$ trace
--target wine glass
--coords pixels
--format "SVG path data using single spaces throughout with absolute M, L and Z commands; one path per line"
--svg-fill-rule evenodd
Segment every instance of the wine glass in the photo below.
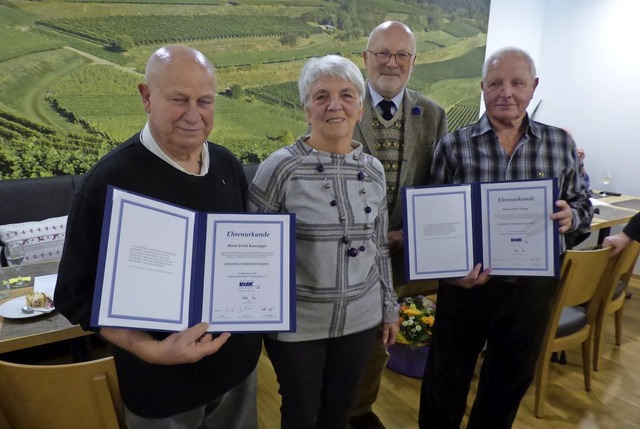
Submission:
M 25 254 L 24 247 L 22 241 L 14 241 L 6 244 L 4 250 L 6 259 L 10 266 L 16 266 L 16 273 L 18 280 L 11 287 L 18 288 L 23 287 L 28 284 L 20 277 L 20 268 L 23 262 Z
M 604 188 L 602 193 L 606 196 L 606 189 L 608 184 L 613 180 L 613 176 L 612 171 L 610 168 L 603 168 L 602 171 L 601 176 L 601 180 L 604 186 L 603 188 Z

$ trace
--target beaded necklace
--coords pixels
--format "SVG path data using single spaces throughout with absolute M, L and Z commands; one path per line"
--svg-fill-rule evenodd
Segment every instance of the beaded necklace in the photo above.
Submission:
M 323 188 L 329 190 L 330 198 L 329 204 L 337 210 L 339 221 L 343 230 L 340 240 L 344 245 L 348 246 L 347 251 L 347 255 L 351 257 L 355 257 L 361 252 L 365 251 L 365 243 L 368 237 L 365 236 L 360 246 L 356 248 L 352 244 L 349 232 L 350 228 L 347 224 L 347 219 L 343 207 L 338 203 L 337 196 L 330 181 L 325 172 L 325 168 L 319 158 L 318 152 L 315 148 L 311 150 L 315 156 L 317 161 L 316 166 L 317 171 L 324 175 Z M 359 171 L 356 176 L 361 186 L 359 192 L 363 200 L 365 217 L 364 230 L 367 231 L 371 230 L 372 226 L 370 222 L 370 214 L 372 210 L 367 201 L 366 195 L 367 191 L 364 184 L 365 174 L 366 169 L 361 163 L 361 154 L 354 154 L 353 158 L 357 161 Z

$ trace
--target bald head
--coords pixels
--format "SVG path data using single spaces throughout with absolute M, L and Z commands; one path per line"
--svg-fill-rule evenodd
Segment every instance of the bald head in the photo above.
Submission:
M 407 25 L 399 21 L 387 21 L 380 24 L 372 30 L 369 36 L 367 44 L 367 49 L 368 49 L 379 41 L 379 39 L 388 37 L 388 35 L 392 34 L 399 38 L 408 39 L 411 43 L 411 52 L 415 54 L 416 48 L 416 42 L 414 34 Z
M 186 46 L 170 45 L 161 48 L 154 52 L 149 59 L 145 75 L 145 82 L 138 85 L 143 104 L 148 116 L 148 125 L 154 139 L 164 151 L 177 159 L 186 159 L 193 155 L 197 158 L 206 139 L 213 128 L 216 86 L 216 79 L 213 67 L 209 61 L 201 52 Z
M 198 50 L 182 45 L 168 45 L 160 48 L 151 55 L 147 63 L 144 79 L 145 84 L 152 86 L 155 82 L 158 75 L 162 73 L 164 69 L 177 63 L 181 65 L 191 63 L 195 66 L 199 66 L 204 70 L 215 80 L 215 72 L 213 66 L 207 58 Z

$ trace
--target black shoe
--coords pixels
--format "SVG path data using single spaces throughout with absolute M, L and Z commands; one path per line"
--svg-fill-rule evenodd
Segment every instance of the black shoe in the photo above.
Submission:
M 362 415 L 356 416 L 350 418 L 350 424 L 352 429 L 386 429 L 378 417 L 374 412 L 370 411 Z

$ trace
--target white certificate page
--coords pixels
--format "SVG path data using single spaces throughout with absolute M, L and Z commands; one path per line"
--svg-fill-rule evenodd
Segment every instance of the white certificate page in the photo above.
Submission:
M 203 306 L 203 319 L 211 325 L 211 332 L 254 332 L 285 331 L 291 328 L 291 313 L 292 305 L 290 291 L 291 262 L 294 255 L 290 254 L 291 239 L 290 232 L 292 218 L 288 215 L 268 214 L 209 214 L 207 218 L 207 245 L 205 263 Z
M 410 280 L 456 277 L 465 276 L 473 267 L 473 244 L 471 190 L 471 185 L 457 185 L 453 186 L 444 186 L 406 189 L 406 211 L 405 240 L 407 240 L 408 275 Z
M 114 188 L 112 210 L 110 224 L 99 315 L 100 325 L 173 331 L 178 331 L 188 327 L 191 274 L 195 212 L 123 191 Z
M 492 267 L 492 275 L 553 276 L 555 271 L 555 257 L 556 253 L 554 237 L 555 229 L 550 216 L 553 212 L 553 180 L 537 180 L 533 181 L 494 183 L 480 184 L 482 205 L 483 241 L 483 267 Z

